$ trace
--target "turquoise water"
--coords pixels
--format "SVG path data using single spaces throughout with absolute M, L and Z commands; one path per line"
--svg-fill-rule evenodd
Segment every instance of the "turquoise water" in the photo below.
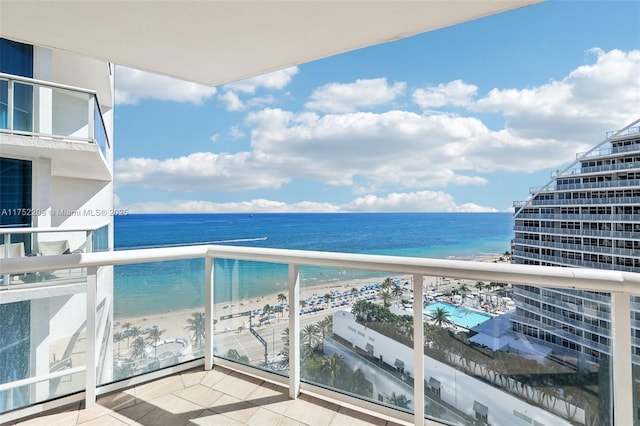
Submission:
M 445 309 L 449 315 L 449 319 L 456 325 L 470 329 L 492 318 L 491 316 L 486 314 L 470 310 L 464 307 L 460 307 L 442 302 L 437 302 L 437 303 L 426 306 L 423 311 L 424 313 L 429 315 L 439 308 Z
M 143 214 L 115 217 L 115 242 L 116 250 L 201 244 L 221 244 L 238 246 L 261 247 L 418 257 L 471 259 L 475 257 L 501 254 L 510 249 L 513 225 L 512 215 L 508 213 L 361 213 L 339 214 Z M 116 318 L 129 316 L 146 315 L 204 306 L 204 260 L 198 259 L 117 266 L 114 273 L 114 311 Z M 286 291 L 287 265 L 216 259 L 214 266 L 216 285 L 213 293 L 217 303 Z M 365 278 L 381 275 L 365 271 L 330 270 L 323 268 L 302 267 L 301 272 L 303 286 L 354 278 Z

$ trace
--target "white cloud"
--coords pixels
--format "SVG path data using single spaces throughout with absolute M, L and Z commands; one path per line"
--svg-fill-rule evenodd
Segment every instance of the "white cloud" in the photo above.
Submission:
M 415 103 L 425 110 L 427 109 L 441 107 L 449 105 L 454 106 L 468 106 L 471 102 L 471 98 L 477 94 L 477 86 L 465 83 L 461 80 L 455 80 L 447 83 L 442 83 L 436 86 L 429 86 L 423 89 L 417 89 L 413 92 L 412 97 Z
M 470 203 L 458 205 L 450 195 L 442 192 L 424 191 L 413 193 L 394 193 L 384 197 L 379 197 L 372 195 L 358 198 L 349 203 L 342 205 L 304 201 L 289 204 L 284 202 L 262 199 L 258 199 L 242 202 L 233 202 L 221 203 L 199 200 L 174 200 L 163 202 L 138 202 L 123 207 L 133 213 L 222 213 L 267 212 L 355 212 L 363 211 L 372 212 L 433 212 L 437 211 L 460 212 L 495 212 L 495 209 Z
M 219 99 L 223 101 L 226 105 L 227 111 L 240 111 L 244 109 L 244 104 L 234 92 L 230 91 L 227 91 L 223 94 L 218 96 Z
M 388 84 L 386 78 L 378 78 L 376 79 L 359 79 L 352 83 L 330 83 L 316 89 L 310 96 L 311 100 L 305 104 L 305 108 L 311 110 L 329 113 L 340 113 L 353 112 L 359 109 L 373 107 L 388 103 L 404 93 L 407 84 L 403 82 L 397 82 L 392 85 Z
M 116 66 L 115 75 L 115 98 L 117 104 L 136 104 L 141 100 L 147 98 L 168 101 L 184 102 L 198 104 L 211 97 L 216 94 L 216 88 L 205 86 L 190 82 L 120 66 Z
M 254 94 L 257 88 L 274 89 L 279 90 L 289 84 L 293 76 L 297 74 L 299 70 L 297 66 L 295 66 L 242 80 L 227 84 L 222 87 L 226 90 L 250 94 Z
M 567 141 L 584 141 L 592 145 L 604 139 L 605 131 L 621 128 L 638 117 L 638 105 L 640 105 L 640 50 L 625 52 L 619 50 L 603 51 L 599 49 L 591 49 L 596 59 L 595 63 L 578 67 L 563 79 L 536 87 L 523 89 L 493 89 L 475 104 L 474 109 L 481 112 L 500 112 L 507 118 L 510 131 L 519 136 L 532 140 L 536 138 L 551 138 Z
M 216 142 L 219 140 L 220 135 L 216 133 L 217 134 L 213 134 L 210 138 L 211 142 L 215 143 Z
M 350 203 L 342 206 L 341 210 L 347 211 L 382 212 L 433 212 L 437 211 L 456 212 L 496 212 L 497 210 L 492 208 L 480 206 L 472 203 L 468 203 L 461 205 L 457 205 L 451 195 L 440 191 L 421 191 L 412 193 L 392 193 L 385 197 L 379 197 L 375 195 L 370 195 L 357 198 Z
M 265 188 L 278 188 L 293 179 L 306 179 L 330 185 L 351 187 L 356 194 L 373 194 L 381 192 L 412 193 L 412 198 L 404 196 L 377 198 L 373 195 L 355 200 L 349 206 L 355 210 L 370 205 L 380 209 L 413 202 L 423 207 L 426 200 L 451 211 L 482 209 L 477 206 L 447 204 L 447 198 L 437 192 L 423 191 L 448 185 L 483 185 L 488 182 L 482 173 L 501 171 L 512 172 L 529 172 L 554 169 L 574 158 L 576 152 L 584 151 L 599 141 L 606 130 L 619 128 L 636 118 L 640 101 L 640 51 L 624 52 L 618 51 L 604 52 L 596 50 L 595 63 L 578 67 L 562 80 L 526 89 L 495 89 L 470 106 L 482 112 L 501 112 L 507 117 L 508 125 L 498 130 L 491 129 L 478 118 L 443 114 L 425 114 L 396 110 L 381 113 L 359 112 L 324 114 L 308 111 L 299 113 L 273 108 L 248 113 L 243 128 L 251 128 L 251 150 L 235 153 L 198 153 L 185 157 L 165 159 L 124 159 L 116 161 L 116 181 L 121 184 L 163 188 L 171 190 L 203 190 L 236 191 Z M 446 93 L 458 93 L 460 103 L 472 96 L 471 84 L 451 82 L 440 86 L 451 89 Z M 230 135 L 240 136 L 243 132 L 237 126 L 230 129 Z
M 230 129 L 229 133 L 231 138 L 234 139 L 239 139 L 245 136 L 245 133 L 244 133 L 240 130 L 238 126 L 232 126 Z
M 262 188 L 278 188 L 289 181 L 289 177 L 285 176 L 278 169 L 271 168 L 255 158 L 254 154 L 249 153 L 231 154 L 220 154 L 199 152 L 187 156 L 162 160 L 143 158 L 134 158 L 120 159 L 115 162 L 115 180 L 118 185 L 131 185 L 145 187 L 159 187 L 171 190 L 191 192 L 201 190 L 235 191 Z

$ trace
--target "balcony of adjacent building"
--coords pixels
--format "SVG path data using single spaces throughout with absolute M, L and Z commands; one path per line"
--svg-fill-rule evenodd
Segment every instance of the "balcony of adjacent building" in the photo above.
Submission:
M 41 257 L 46 260 L 52 256 L 78 256 L 84 253 L 102 252 L 108 250 L 108 242 L 109 222 L 104 224 L 88 227 L 10 227 L 0 228 L 0 259 L 13 259 Z M 56 295 L 73 294 L 83 292 L 86 286 L 87 272 L 86 268 L 76 267 L 74 268 L 53 268 L 23 273 L 11 274 L 4 273 L 0 275 L 0 300 L 4 303 L 30 300 L 45 292 L 49 296 Z M 5 211 L 6 216 L 12 213 Z
M 0 142 L 3 156 L 19 158 L 35 158 L 42 157 L 51 159 L 51 176 L 91 179 L 102 181 L 112 181 L 112 173 L 109 166 L 109 158 L 111 147 L 96 93 L 90 90 L 7 74 L 0 73 Z
M 632 355 L 632 297 L 639 294 L 640 275 L 622 272 L 464 261 L 218 246 L 184 247 L 0 259 L 0 270 L 11 276 L 51 269 L 86 268 L 85 288 L 71 297 L 51 294 L 52 285 L 35 286 L 33 300 L 4 301 L 15 289 L 0 290 L 0 308 L 13 324 L 4 326 L 2 349 L 13 361 L 4 363 L 0 392 L 1 421 L 40 424 L 57 421 L 67 424 L 123 422 L 129 424 L 461 424 L 590 424 L 630 425 L 637 421 L 638 374 Z M 601 357 L 556 355 L 552 347 L 512 329 L 513 304 L 509 289 L 518 285 L 582 291 L 604 293 L 612 307 Z M 113 284 L 99 282 L 101 268 L 113 268 Z M 575 303 L 575 317 L 590 314 Z M 570 333 L 562 327 L 558 331 L 570 342 Z

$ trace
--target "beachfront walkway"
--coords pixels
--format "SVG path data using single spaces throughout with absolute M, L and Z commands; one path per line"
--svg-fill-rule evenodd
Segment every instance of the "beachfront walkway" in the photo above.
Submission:
M 198 368 L 100 397 L 95 407 L 91 409 L 82 409 L 81 404 L 76 404 L 65 409 L 18 423 L 23 426 L 54 425 L 118 426 L 123 425 L 173 426 L 186 425 L 225 425 L 234 426 L 245 425 L 274 426 L 278 425 L 349 426 L 367 425 L 400 426 L 400 424 L 362 413 L 302 394 L 296 401 L 288 398 L 287 389 L 218 367 L 208 372 Z

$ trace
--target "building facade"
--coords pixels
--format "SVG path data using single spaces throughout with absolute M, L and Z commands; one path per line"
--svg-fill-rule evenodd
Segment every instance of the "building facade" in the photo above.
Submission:
M 565 169 L 552 174 L 552 180 L 542 188 L 531 188 L 528 201 L 514 203 L 515 237 L 512 242 L 513 262 L 519 264 L 593 268 L 634 272 L 640 272 L 640 129 L 636 123 L 622 130 L 608 133 L 606 139 L 588 152 L 578 154 L 575 162 Z M 608 293 L 516 286 L 514 291 L 517 307 L 512 323 L 513 330 L 552 347 L 555 353 L 574 361 L 582 368 L 592 363 L 599 364 L 611 354 L 610 297 Z M 638 302 L 632 299 L 633 353 L 635 364 L 640 358 L 640 314 Z
M 113 109 L 114 100 L 113 69 L 111 64 L 74 54 L 0 38 L 0 258 L 76 254 L 113 249 Z M 83 388 L 82 370 L 85 360 L 82 344 L 86 333 L 86 298 L 87 272 L 85 268 L 75 270 L 41 271 L 15 275 L 0 274 L 0 384 L 15 382 L 22 385 L 0 390 L 0 412 L 56 397 L 60 392 Z M 100 308 L 98 315 L 103 327 L 101 334 L 109 337 L 112 314 L 113 267 L 97 270 L 97 303 Z M 106 350 L 101 359 L 100 375 L 111 375 L 112 358 Z M 71 366 L 79 372 L 62 380 L 50 378 Z

